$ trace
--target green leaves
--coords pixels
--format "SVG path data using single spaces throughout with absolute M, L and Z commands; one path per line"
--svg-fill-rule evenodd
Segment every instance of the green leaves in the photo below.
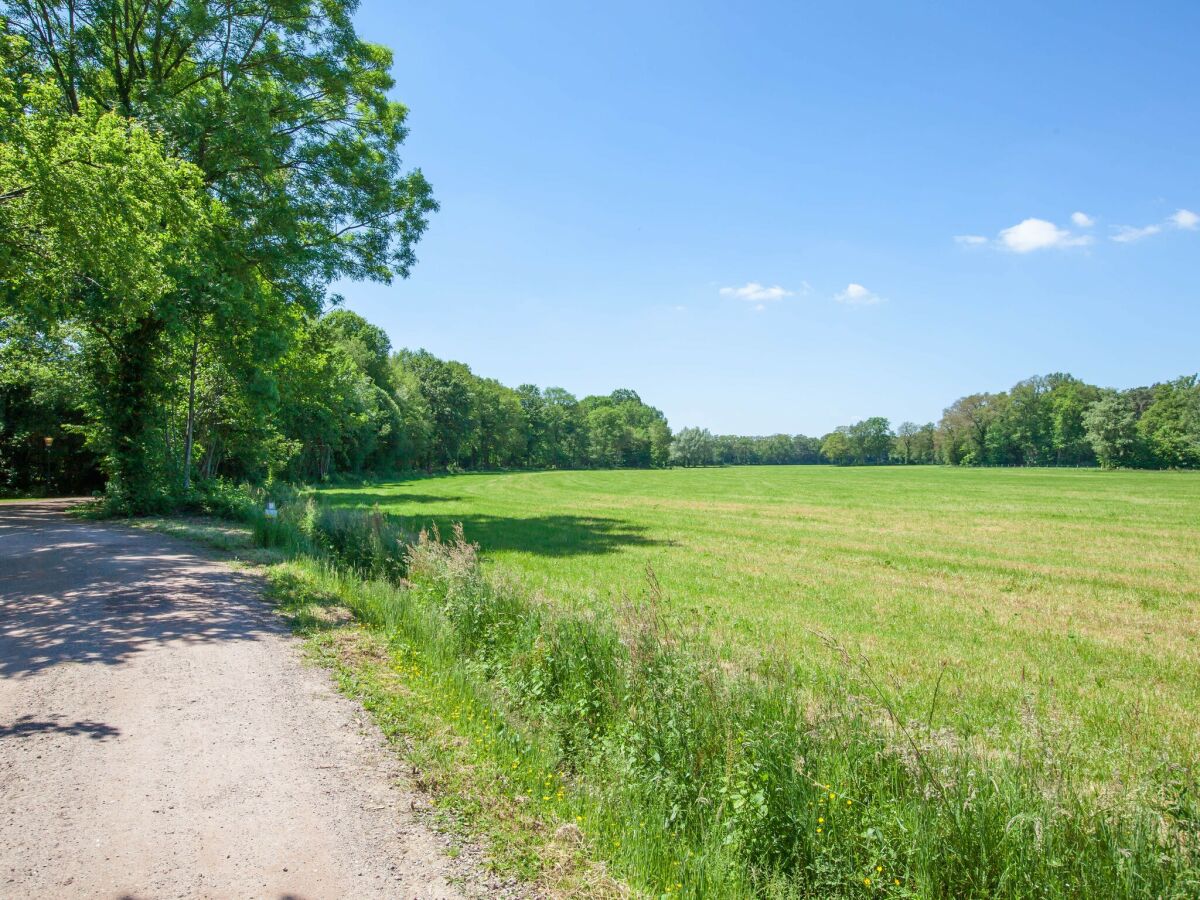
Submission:
M 112 328 L 116 322 L 136 319 L 179 288 L 179 275 L 197 265 L 212 222 L 219 217 L 215 203 L 204 194 L 199 169 L 166 155 L 160 137 L 144 126 L 104 111 L 93 102 L 83 99 L 78 115 L 63 115 L 55 89 L 45 81 L 19 84 L 0 73 L 0 96 L 8 99 L 0 158 L 0 271 L 7 305 L 32 319 L 49 322 L 71 317 Z
M 236 0 L 218 5 L 199 0 L 29 4 L 5 2 L 0 139 L 0 306 L 35 322 L 73 322 L 88 332 L 82 346 L 102 388 L 91 412 L 113 476 L 121 474 L 122 490 L 136 491 L 131 479 L 161 479 L 191 460 L 195 384 L 219 384 L 208 370 L 235 374 L 202 408 L 242 409 L 236 434 L 247 456 L 277 456 L 271 431 L 254 425 L 252 415 L 274 388 L 263 383 L 309 319 L 322 312 L 329 282 L 343 277 L 387 281 L 408 274 L 415 262 L 414 249 L 436 204 L 420 170 L 405 172 L 399 152 L 407 133 L 405 107 L 389 99 L 391 53 L 358 37 L 351 18 L 356 4 L 342 0 Z M 187 384 L 186 449 L 180 463 L 171 447 L 171 407 L 184 380 Z M 148 422 L 168 407 L 165 432 Z M 131 469 L 121 462 L 129 453 L 146 457 Z M 118 396 L 137 401 L 117 410 Z

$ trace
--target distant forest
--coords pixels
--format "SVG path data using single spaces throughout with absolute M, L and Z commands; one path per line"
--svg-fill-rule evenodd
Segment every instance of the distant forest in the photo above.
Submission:
M 819 437 L 779 434 L 767 436 L 712 435 L 705 429 L 685 428 L 673 434 L 663 413 L 626 388 L 580 399 L 561 388 L 509 387 L 424 351 L 393 351 L 385 333 L 353 312 L 339 308 L 298 328 L 289 347 L 270 368 L 236 370 L 216 354 L 199 357 L 193 384 L 189 346 L 179 347 L 162 390 L 156 437 L 156 469 L 167 493 L 182 477 L 189 404 L 193 408 L 190 480 L 305 481 L 416 470 L 814 464 L 850 465 L 917 464 L 1187 468 L 1200 466 L 1200 387 L 1195 376 L 1124 391 L 1102 389 L 1062 373 L 1025 379 L 1006 392 L 969 394 L 949 405 L 937 423 L 892 425 L 885 417 L 868 418 Z M 68 331 L 23 328 L 16 318 L 0 319 L 0 489 L 9 494 L 84 491 L 103 487 L 102 462 L 93 443 L 95 408 L 86 353 Z

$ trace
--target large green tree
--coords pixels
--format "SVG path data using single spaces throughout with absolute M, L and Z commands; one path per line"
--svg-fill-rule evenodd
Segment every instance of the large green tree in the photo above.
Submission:
M 281 357 L 299 320 L 289 309 L 311 317 L 323 308 L 327 286 L 338 278 L 388 279 L 406 275 L 414 261 L 413 249 L 435 205 L 420 171 L 404 172 L 399 153 L 405 134 L 405 108 L 389 99 L 391 53 L 358 38 L 351 19 L 356 4 L 337 0 L 227 0 L 95 0 L 91 3 L 8 0 L 5 33 L 22 37 L 28 50 L 13 67 L 20 82 L 55 85 L 54 104 L 62 119 L 92 120 L 96 109 L 160 143 L 163 163 L 176 159 L 221 215 L 191 220 L 208 250 L 178 278 L 150 293 L 95 278 L 83 260 L 77 267 L 94 280 L 71 285 L 69 314 L 106 338 L 113 391 L 103 401 L 110 409 L 111 474 L 133 510 L 147 505 L 155 475 L 149 463 L 156 421 L 171 378 L 180 373 L 165 363 L 176 345 L 188 347 L 182 373 L 189 382 L 185 435 L 189 459 L 195 411 L 194 388 L 204 347 L 216 352 L 232 332 L 257 332 L 249 362 L 268 373 Z M 91 234 L 101 247 L 116 243 L 100 220 Z M 177 248 L 163 247 L 163 258 L 180 261 Z M 22 292 L 17 304 L 27 306 L 30 292 Z

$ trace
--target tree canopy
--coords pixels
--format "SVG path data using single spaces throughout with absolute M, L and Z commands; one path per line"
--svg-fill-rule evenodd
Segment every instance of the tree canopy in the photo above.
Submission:
M 187 488 L 193 469 L 197 395 L 241 420 L 240 436 L 264 453 L 284 446 L 262 422 L 270 417 L 278 399 L 277 368 L 327 304 L 327 285 L 341 278 L 386 280 L 406 276 L 415 260 L 415 247 L 435 204 L 420 170 L 404 171 L 399 153 L 406 134 L 406 108 L 391 100 L 390 51 L 359 39 L 352 23 L 354 3 L 263 0 L 214 4 L 197 0 L 159 0 L 44 3 L 5 2 L 0 102 L 6 115 L 0 139 L 1 314 L 9 319 L 70 329 L 93 379 L 86 441 L 99 455 L 113 500 L 134 512 L 160 504 L 176 482 Z

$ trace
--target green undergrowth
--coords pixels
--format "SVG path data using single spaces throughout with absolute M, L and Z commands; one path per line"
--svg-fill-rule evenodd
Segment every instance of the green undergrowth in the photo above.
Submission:
M 1074 778 L 1046 734 L 1035 727 L 1014 754 L 990 754 L 970 742 L 898 715 L 882 676 L 830 640 L 837 670 L 806 671 L 806 662 L 765 661 L 751 673 L 722 665 L 711 652 L 665 626 L 654 579 L 616 615 L 542 604 L 519 585 L 482 571 L 475 548 L 462 539 L 404 535 L 379 512 L 336 511 L 300 500 L 284 506 L 278 519 L 253 518 L 254 542 L 290 558 L 268 570 L 273 592 L 295 623 L 394 739 L 402 740 L 440 802 L 489 834 L 498 866 L 557 885 L 561 893 L 619 892 L 618 880 L 643 895 L 703 897 L 1192 897 L 1200 893 L 1197 850 L 1200 810 L 1186 773 L 1164 769 L 1152 784 L 1109 786 Z

